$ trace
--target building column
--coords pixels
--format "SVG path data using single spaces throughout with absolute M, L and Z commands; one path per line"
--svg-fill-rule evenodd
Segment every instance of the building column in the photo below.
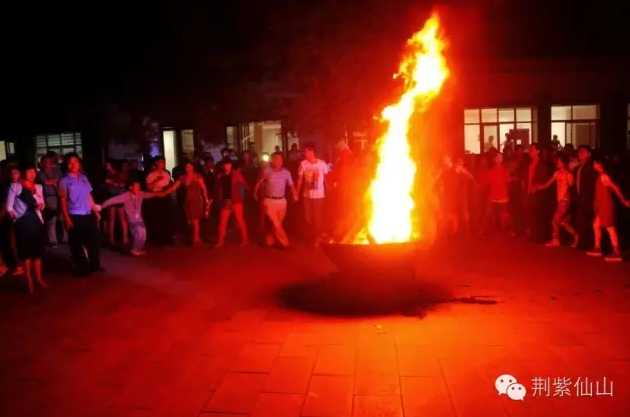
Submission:
M 606 152 L 613 152 L 621 149 L 625 149 L 626 145 L 627 127 L 627 104 L 622 95 L 612 91 L 600 104 L 600 134 L 599 147 Z
M 549 146 L 551 143 L 551 101 L 546 94 L 539 94 L 536 98 L 536 107 L 534 110 L 534 119 L 536 134 L 535 138 L 532 139 L 541 146 Z

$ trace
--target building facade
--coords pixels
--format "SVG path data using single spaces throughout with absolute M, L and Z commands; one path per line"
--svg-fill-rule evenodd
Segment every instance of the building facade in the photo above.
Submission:
M 452 118 L 461 128 L 459 149 L 469 153 L 483 152 L 490 144 L 502 149 L 507 134 L 512 135 L 516 141 L 524 144 L 533 143 L 548 144 L 555 138 L 562 144 L 587 145 L 609 151 L 628 146 L 628 132 L 630 128 L 630 80 L 627 76 L 630 66 L 628 62 L 608 60 L 549 60 L 545 61 L 509 61 L 477 63 L 466 67 L 453 82 L 457 91 Z

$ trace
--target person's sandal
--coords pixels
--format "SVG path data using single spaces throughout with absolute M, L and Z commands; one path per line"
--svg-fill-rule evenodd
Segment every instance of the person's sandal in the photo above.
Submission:
M 586 253 L 588 256 L 597 257 L 602 257 L 602 255 L 601 248 L 595 248 L 593 249 L 586 252 Z
M 612 254 L 605 257 L 604 256 L 605 261 L 610 262 L 622 262 L 623 259 L 621 254 L 619 253 L 612 253 Z

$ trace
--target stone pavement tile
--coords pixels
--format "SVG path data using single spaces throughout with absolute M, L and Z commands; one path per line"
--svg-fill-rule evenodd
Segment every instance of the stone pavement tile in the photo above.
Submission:
M 194 388 L 198 387 L 213 391 L 217 389 L 230 370 L 237 356 L 196 356 L 198 357 L 187 358 L 186 361 L 188 369 L 178 384 L 185 388 Z
M 311 335 L 304 333 L 290 333 L 282 347 L 279 357 L 298 357 L 317 358 L 320 348 L 320 343 L 314 339 Z
M 287 309 L 280 306 L 270 306 L 265 317 L 265 321 L 279 322 L 283 322 L 290 323 L 296 321 L 296 313 L 293 311 Z
M 248 335 L 240 333 L 227 331 L 219 327 L 215 327 L 206 334 L 200 336 L 198 342 L 203 349 L 203 353 L 207 355 L 222 355 L 227 356 L 239 353 L 250 340 Z
M 479 415 L 483 415 L 488 417 L 495 416 L 503 417 L 507 415 L 501 404 L 497 399 L 497 394 L 493 383 L 489 381 L 480 368 L 476 360 L 464 359 L 440 359 L 440 363 L 448 391 L 456 411 L 458 417 L 475 417 Z
M 396 355 L 396 351 L 395 340 L 393 336 L 383 335 L 368 335 L 360 338 L 357 352 L 357 356 L 359 361 L 366 359 L 395 359 Z
M 171 391 L 165 394 L 161 401 L 157 402 L 151 413 L 151 417 L 197 417 L 200 413 L 213 393 L 203 388 L 187 389 L 183 389 L 177 386 L 173 386 Z
M 108 369 L 101 375 L 97 378 L 96 382 L 109 387 L 127 387 L 138 383 L 151 368 L 154 364 L 154 361 L 142 355 L 137 355 L 126 352 L 120 359 L 120 360 Z
M 294 327 L 291 323 L 274 321 L 264 321 L 258 326 L 253 333 L 253 341 L 257 343 L 276 343 L 285 344 L 289 334 L 293 331 Z
M 259 372 L 266 373 L 270 371 L 281 349 L 281 344 L 249 343 L 251 344 L 246 345 L 239 356 L 232 365 L 232 371 L 237 372 Z
M 263 388 L 267 375 L 250 373 L 240 373 L 230 372 L 225 378 L 210 400 L 204 407 L 204 411 L 215 412 L 248 414 L 252 411 Z
M 302 411 L 302 416 L 307 417 L 350 417 L 352 413 L 352 408 L 354 377 L 348 376 L 313 376 Z
M 439 365 L 437 353 L 435 348 L 430 348 L 422 346 L 398 346 L 397 350 L 398 366 L 399 374 L 401 377 L 408 376 L 441 376 L 441 371 Z
M 355 395 L 364 396 L 393 396 L 400 395 L 400 389 L 399 376 L 397 372 L 390 372 L 386 373 L 380 372 L 357 372 L 356 377 L 354 393 Z
M 630 361 L 624 360 L 617 360 L 607 361 L 604 360 L 600 361 L 602 370 L 600 372 L 605 375 L 611 375 L 611 379 L 614 375 L 615 379 L 629 381 L 624 383 L 625 384 L 630 385 Z
M 241 311 L 232 316 L 228 322 L 226 326 L 226 330 L 231 330 L 240 331 L 246 328 L 250 329 L 254 329 L 261 325 L 269 312 L 265 309 L 251 309 L 247 310 Z
M 402 392 L 402 400 L 405 417 L 422 417 L 426 416 L 437 417 L 455 417 L 455 413 L 446 386 L 442 377 L 401 377 L 400 381 Z
M 418 326 L 414 327 L 416 328 L 410 327 L 411 328 L 395 329 L 394 332 L 394 339 L 397 346 L 427 346 L 430 344 L 430 340 L 426 337 L 427 335 L 426 331 Z
M 27 366 L 19 371 L 18 377 L 24 379 L 53 380 L 62 380 L 72 378 L 82 374 L 89 370 L 85 366 L 89 361 L 91 357 L 89 352 L 65 348 L 57 348 L 55 349 L 41 352 L 40 356 Z
M 311 376 L 315 363 L 315 359 L 305 358 L 291 358 L 279 357 L 276 360 L 270 372 L 264 388 L 264 392 L 279 393 L 306 393 L 310 382 Z
M 368 351 L 372 354 L 386 355 L 384 356 L 370 356 L 364 351 L 357 361 L 357 365 L 354 395 L 377 396 L 389 396 L 400 395 L 399 376 L 396 358 L 396 351 L 382 348 Z
M 603 360 L 630 360 L 630 349 L 627 348 L 630 343 L 630 334 L 627 332 L 621 332 L 618 328 L 615 333 L 583 334 L 582 337 L 585 346 L 589 346 L 597 350 L 597 357 Z
M 304 402 L 305 394 L 292 394 L 270 393 L 261 393 L 250 417 L 300 417 L 300 412 Z
M 552 346 L 551 349 L 567 366 L 573 375 L 590 376 L 614 375 L 614 369 L 608 366 L 606 361 L 598 357 L 598 352 L 595 347 L 585 346 Z
M 356 347 L 352 345 L 348 346 L 344 345 L 327 345 L 321 347 L 315 366 L 314 373 L 316 375 L 354 375 L 356 364 Z
M 316 326 L 319 334 L 318 337 L 319 342 L 324 345 L 352 345 L 356 344 L 359 337 L 359 328 L 350 321 L 346 321 L 341 323 L 322 323 Z
M 357 396 L 354 398 L 353 417 L 403 417 L 403 411 L 400 396 Z
M 537 369 L 530 367 L 534 362 L 528 362 L 516 359 L 509 349 L 502 347 L 490 347 L 483 352 L 483 359 L 480 359 L 480 367 L 487 380 L 484 388 L 490 387 L 496 397 L 495 401 L 499 401 L 508 412 L 509 415 L 520 416 L 526 417 L 532 415 L 543 417 L 551 417 L 557 413 L 552 401 L 536 392 L 536 396 L 534 396 L 535 389 L 533 383 L 534 378 L 538 378 L 542 376 Z M 500 395 L 494 386 L 497 378 L 504 375 L 510 375 L 516 379 L 516 381 L 524 386 L 526 390 L 525 401 L 512 401 L 504 395 Z
M 598 404 L 590 398 L 579 396 L 575 383 L 580 375 L 575 375 L 566 363 L 559 361 L 531 361 L 522 363 L 523 369 L 521 373 L 529 371 L 530 375 L 536 373 L 536 377 L 542 379 L 544 383 L 535 383 L 532 378 L 526 378 L 525 381 L 529 379 L 528 396 L 532 403 L 544 400 L 548 401 L 553 407 L 555 411 L 554 415 L 561 417 L 598 415 L 596 414 L 606 415 L 606 409 L 598 408 Z M 545 388 L 545 384 L 549 390 L 539 389 L 541 387 Z M 563 385 L 566 390 L 562 389 Z

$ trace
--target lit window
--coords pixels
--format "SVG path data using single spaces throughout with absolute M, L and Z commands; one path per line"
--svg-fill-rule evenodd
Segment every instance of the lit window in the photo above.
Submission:
M 558 140 L 561 145 L 571 144 L 577 147 L 583 145 L 587 145 L 593 147 L 597 147 L 599 140 L 599 109 L 597 105 L 580 105 L 576 106 L 552 106 L 551 113 L 551 128 L 552 140 Z
M 38 161 L 49 152 L 55 152 L 59 157 L 71 153 L 76 153 L 80 156 L 82 156 L 82 140 L 80 132 L 64 132 L 62 133 L 38 135 L 35 137 L 36 151 L 36 157 Z
M 512 145 L 526 145 L 532 142 L 535 137 L 532 108 L 487 108 L 483 109 L 464 109 L 464 145 L 466 153 L 479 153 L 488 151 L 492 147 L 502 151 L 510 138 Z

